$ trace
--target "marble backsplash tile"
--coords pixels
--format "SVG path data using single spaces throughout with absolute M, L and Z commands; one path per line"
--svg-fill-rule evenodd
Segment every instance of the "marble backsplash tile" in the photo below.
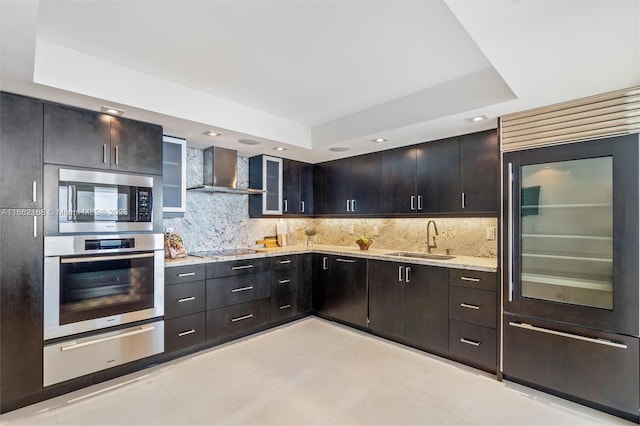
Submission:
M 374 238 L 373 248 L 407 251 L 416 251 L 425 252 L 427 245 L 427 218 L 387 219 L 370 219 L 317 219 L 313 222 L 318 232 L 316 239 L 317 243 L 348 246 L 357 246 L 355 240 L 361 235 Z M 452 254 L 482 257 L 497 257 L 497 240 L 486 240 L 486 228 L 497 226 L 497 218 L 432 218 L 436 223 L 439 232 L 436 238 L 437 247 L 431 250 L 435 253 L 445 253 L 448 248 Z M 379 235 L 374 237 L 374 229 L 377 225 Z M 354 234 L 348 233 L 353 226 Z
M 409 251 L 426 251 L 426 229 L 428 218 L 406 219 L 266 219 L 249 219 L 248 214 L 248 195 L 217 193 L 187 192 L 187 211 L 183 218 L 165 218 L 163 222 L 164 228 L 170 227 L 182 236 L 188 251 L 194 251 L 227 248 L 244 248 L 253 246 L 256 241 L 268 236 L 275 236 L 278 221 L 283 220 L 288 224 L 290 245 L 306 243 L 305 228 L 315 227 L 319 233 L 314 240 L 319 244 L 357 246 L 355 241 L 360 234 L 374 238 L 373 248 Z M 486 240 L 486 227 L 497 227 L 497 218 L 435 218 L 439 233 L 436 238 L 437 248 L 432 251 L 443 254 L 448 247 L 452 254 L 485 257 L 497 257 L 497 240 Z M 202 185 L 202 150 L 187 148 L 187 186 Z M 248 182 L 248 158 L 238 157 L 238 185 L 247 187 Z M 373 236 L 374 225 L 379 228 L 379 236 Z M 350 235 L 349 230 L 353 225 L 355 235 Z

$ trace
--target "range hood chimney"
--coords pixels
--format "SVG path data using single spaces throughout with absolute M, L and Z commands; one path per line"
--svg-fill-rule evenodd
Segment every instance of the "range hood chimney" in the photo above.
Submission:
M 238 194 L 259 194 L 265 192 L 261 189 L 237 188 L 237 151 L 219 147 L 212 146 L 203 151 L 203 185 L 187 188 L 189 190 L 193 190 L 209 192 L 218 192 Z

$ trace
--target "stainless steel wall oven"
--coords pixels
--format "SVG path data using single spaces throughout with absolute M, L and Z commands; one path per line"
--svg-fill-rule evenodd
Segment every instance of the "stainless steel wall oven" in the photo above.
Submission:
M 164 250 L 162 234 L 124 234 L 117 235 L 46 236 L 44 240 L 45 250 L 44 339 L 48 340 L 127 323 L 163 316 L 164 280 Z

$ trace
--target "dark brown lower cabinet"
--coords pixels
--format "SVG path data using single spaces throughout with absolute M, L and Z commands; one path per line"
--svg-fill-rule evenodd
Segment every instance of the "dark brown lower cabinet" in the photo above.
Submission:
M 497 335 L 496 329 L 463 322 L 454 320 L 449 320 L 449 351 L 452 356 L 463 360 L 472 365 L 480 367 L 487 370 L 496 371 Z
M 446 353 L 448 348 L 448 270 L 444 268 L 421 265 L 411 265 L 409 281 L 406 285 L 405 296 L 405 338 L 410 344 L 439 353 Z
M 250 332 L 266 325 L 270 322 L 271 304 L 270 298 L 268 297 L 233 305 L 207 311 L 206 328 L 207 326 L 207 340 L 211 342 L 221 342 Z
M 337 320 L 361 327 L 367 327 L 367 259 L 361 258 L 353 258 L 342 256 L 330 256 L 329 261 L 330 278 L 328 289 L 328 294 L 330 310 L 332 317 Z
M 639 338 L 613 334 L 524 317 L 518 317 L 506 314 L 504 320 L 504 347 L 503 370 L 505 378 L 523 382 L 570 398 L 575 398 L 595 405 L 599 408 L 619 415 L 624 414 L 628 417 L 637 421 L 640 404 L 639 353 Z
M 295 292 L 290 292 L 292 293 L 281 294 L 271 297 L 271 321 L 278 321 L 283 320 L 292 316 L 298 313 L 297 296 Z
M 392 337 L 403 338 L 405 330 L 405 277 L 407 265 L 400 263 L 371 260 L 369 264 L 369 327 L 373 332 Z
M 165 321 L 165 353 L 170 353 L 185 349 L 202 344 L 206 341 L 206 331 L 205 324 L 206 316 L 204 311 L 193 314 L 171 319 Z

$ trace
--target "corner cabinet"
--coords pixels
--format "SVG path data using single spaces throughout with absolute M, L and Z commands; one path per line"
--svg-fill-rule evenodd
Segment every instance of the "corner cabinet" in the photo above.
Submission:
M 186 210 L 186 140 L 165 135 L 163 138 L 163 212 L 168 213 L 184 213 Z
M 260 188 L 265 191 L 263 194 L 253 194 L 249 196 L 249 217 L 261 217 L 267 215 L 282 215 L 283 211 L 283 159 L 264 155 L 252 157 L 249 160 L 249 187 L 254 188 Z

